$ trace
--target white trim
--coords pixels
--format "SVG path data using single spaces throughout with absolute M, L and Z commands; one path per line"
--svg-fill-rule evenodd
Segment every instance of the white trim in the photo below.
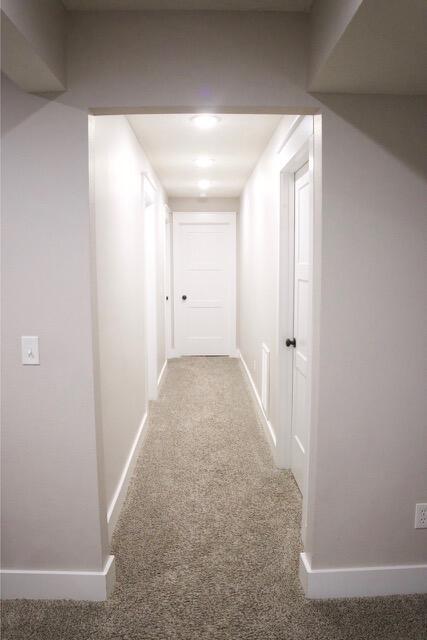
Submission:
M 312 116 L 303 116 L 296 119 L 292 128 L 292 135 L 288 136 L 277 157 L 277 167 L 280 173 L 280 224 L 278 290 L 278 304 L 279 380 L 278 384 L 281 391 L 278 402 L 278 428 L 277 463 L 280 468 L 291 468 L 293 379 L 293 354 L 284 345 L 285 338 L 293 334 L 294 310 L 293 300 L 294 294 L 294 252 L 293 248 L 294 238 L 294 173 L 307 161 L 309 162 L 311 193 L 313 189 L 313 130 L 314 122 Z M 313 327 L 317 318 L 316 310 L 311 304 L 311 326 Z M 320 266 L 313 253 L 312 275 Z M 311 400 L 312 377 L 311 372 L 313 365 L 312 361 L 309 378 L 309 404 Z M 317 233 L 313 217 L 313 236 Z M 312 429 L 310 423 L 310 438 Z
M 158 389 L 159 391 L 162 384 L 166 370 L 167 364 L 168 364 L 168 360 L 166 359 L 159 374 L 157 382 Z
M 427 564 L 413 565 L 370 566 L 362 567 L 327 569 L 312 569 L 309 557 L 306 553 L 300 553 L 299 575 L 306 597 L 316 599 L 354 597 L 364 597 L 427 593 Z
M 132 445 L 126 462 L 107 512 L 108 532 L 110 542 L 123 505 L 125 500 L 129 484 L 138 456 L 141 447 L 145 438 L 148 413 L 145 412 Z
M 284 347 L 284 339 L 293 332 L 293 290 L 294 192 L 294 174 L 308 159 L 309 165 L 311 198 L 313 221 L 312 232 L 312 258 L 310 304 L 310 340 L 311 364 L 309 370 L 309 431 L 307 452 L 308 460 L 305 481 L 305 493 L 303 497 L 301 534 L 304 548 L 309 548 L 311 532 L 308 514 L 312 513 L 315 479 L 314 469 L 317 452 L 317 436 L 316 429 L 318 413 L 317 400 L 319 380 L 319 347 L 321 260 L 321 222 L 322 210 L 321 187 L 321 154 L 318 149 L 321 142 L 321 121 L 312 116 L 305 116 L 295 122 L 292 134 L 277 156 L 277 163 L 280 173 L 280 234 L 278 296 L 279 387 L 281 391 L 278 402 L 277 456 L 276 461 L 280 468 L 291 468 L 292 430 L 292 392 L 293 368 L 289 350 Z
M 111 593 L 115 582 L 115 559 L 113 555 L 109 555 L 102 571 L 70 571 L 28 570 L 1 570 L 2 599 L 65 599 L 95 601 L 105 601 Z
M 276 436 L 270 421 L 269 421 L 262 405 L 261 399 L 259 395 L 253 379 L 251 375 L 247 365 L 241 353 L 239 351 L 239 357 L 248 380 L 250 384 L 249 385 L 252 392 L 253 398 L 257 406 L 263 427 L 274 456 L 276 452 Z
M 278 152 L 280 154 L 285 146 L 293 135 L 294 133 L 306 116 L 302 115 L 299 115 L 295 117 L 295 118 L 284 139 L 282 142 Z
M 262 364 L 261 375 L 261 399 L 263 408 L 266 416 L 269 417 L 270 405 L 270 351 L 264 342 L 262 345 L 262 353 L 261 360 Z

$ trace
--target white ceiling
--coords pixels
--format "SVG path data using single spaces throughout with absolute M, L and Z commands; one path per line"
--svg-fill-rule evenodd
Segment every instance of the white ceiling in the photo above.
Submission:
M 191 120 L 192 114 L 127 115 L 132 127 L 169 197 L 196 197 L 200 195 L 198 180 L 206 178 L 212 182 L 207 192 L 208 197 L 235 197 L 239 196 L 246 181 L 264 149 L 283 116 L 277 115 L 256 115 L 218 114 L 221 120 L 213 129 L 203 130 L 197 128 Z M 193 161 L 200 155 L 212 157 L 214 164 L 208 168 L 198 168 Z M 293 117 L 286 116 L 291 122 Z
M 237 10 L 248 11 L 252 10 L 267 11 L 309 11 L 314 0 L 62 0 L 65 7 L 70 10 L 231 10 Z

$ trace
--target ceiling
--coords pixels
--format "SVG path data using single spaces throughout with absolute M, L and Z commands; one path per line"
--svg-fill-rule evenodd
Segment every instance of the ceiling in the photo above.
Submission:
M 301 11 L 306 12 L 310 10 L 313 0 L 62 0 L 64 6 L 69 10 L 183 10 L 227 10 L 231 11 L 235 10 L 248 11 L 254 10 L 263 11 L 285 11 L 296 12 Z
M 221 120 L 214 128 L 206 130 L 197 129 L 192 120 L 193 114 L 151 114 L 126 116 L 169 197 L 199 197 L 202 190 L 198 185 L 199 179 L 209 179 L 212 183 L 205 193 L 210 197 L 235 197 L 239 196 L 247 179 L 283 116 L 279 115 L 264 115 L 218 114 Z M 195 160 L 200 156 L 206 156 L 213 159 L 213 165 L 208 168 L 200 168 L 195 165 Z M 285 116 L 292 122 L 293 116 Z

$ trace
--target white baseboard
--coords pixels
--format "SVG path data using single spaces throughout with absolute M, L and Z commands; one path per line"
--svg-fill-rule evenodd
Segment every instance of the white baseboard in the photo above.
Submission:
M 146 412 L 143 417 L 134 440 L 117 486 L 107 512 L 108 533 L 110 542 L 127 493 L 129 484 L 138 456 L 141 447 L 145 437 L 148 413 Z
M 299 571 L 300 580 L 307 598 L 315 599 L 382 596 L 393 595 L 402 595 L 427 593 L 427 564 L 416 565 L 374 566 L 364 567 L 329 569 L 312 569 L 309 557 L 306 553 L 301 553 Z
M 159 374 L 157 383 L 158 389 L 159 391 L 164 378 L 164 377 L 166 370 L 168 361 L 166 359 Z
M 1 570 L 1 599 L 65 599 L 95 601 L 105 601 L 113 590 L 115 579 L 115 556 L 109 555 L 103 570 L 99 572 L 93 571 L 58 571 L 36 570 Z
M 238 357 L 239 357 L 243 367 L 243 369 L 246 374 L 254 400 L 257 406 L 258 412 L 267 437 L 269 443 L 274 455 L 275 455 L 276 443 L 276 437 L 273 429 L 271 424 L 266 415 L 259 395 L 247 365 L 240 352 L 238 352 Z

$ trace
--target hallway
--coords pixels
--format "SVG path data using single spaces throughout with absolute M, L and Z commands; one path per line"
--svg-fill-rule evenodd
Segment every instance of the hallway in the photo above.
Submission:
M 276 470 L 236 358 L 193 358 L 171 359 L 159 400 L 151 405 L 149 429 L 113 541 L 112 550 L 116 557 L 117 583 L 112 597 L 104 603 L 61 601 L 10 601 L 3 604 L 3 640 L 164 640 L 171 638 L 178 640 L 421 640 L 426 637 L 426 597 L 422 596 L 323 601 L 305 600 L 297 575 L 299 543 L 300 497 L 290 472 Z

